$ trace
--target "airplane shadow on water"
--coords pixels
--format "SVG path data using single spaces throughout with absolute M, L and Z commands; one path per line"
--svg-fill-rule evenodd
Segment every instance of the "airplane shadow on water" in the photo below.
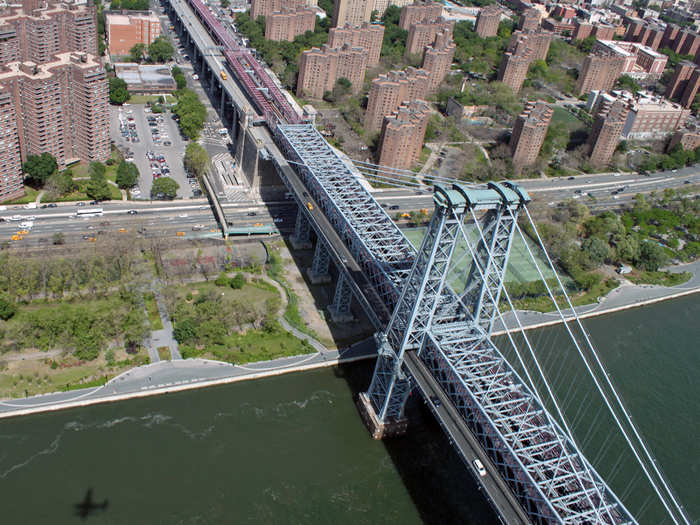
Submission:
M 107 510 L 109 503 L 108 499 L 106 499 L 102 502 L 93 501 L 93 489 L 89 488 L 86 492 L 83 500 L 79 503 L 74 504 L 74 514 L 84 520 L 88 518 L 91 515 L 100 513 Z

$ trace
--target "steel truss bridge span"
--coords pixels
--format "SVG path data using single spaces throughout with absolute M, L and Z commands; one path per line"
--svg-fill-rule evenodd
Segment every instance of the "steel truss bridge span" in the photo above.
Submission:
M 399 420 L 411 385 L 411 367 L 422 366 L 439 383 L 527 513 L 533 523 L 636 523 L 630 514 L 493 343 L 490 337 L 517 214 L 529 198 L 515 186 L 493 185 L 487 190 L 436 187 L 436 210 L 427 236 L 418 252 L 312 125 L 279 125 L 276 132 L 277 142 L 298 173 L 312 197 L 329 219 L 372 284 L 383 304 L 376 316 L 385 322 L 378 361 L 368 396 L 380 420 Z M 476 217 L 482 235 L 475 247 L 474 260 L 462 295 L 446 286 L 446 272 L 465 218 Z M 418 359 L 403 359 L 403 352 L 414 352 Z

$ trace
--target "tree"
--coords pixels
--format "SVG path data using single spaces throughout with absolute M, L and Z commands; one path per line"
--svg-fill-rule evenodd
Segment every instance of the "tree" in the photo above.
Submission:
M 207 152 L 201 145 L 195 142 L 191 142 L 187 147 L 185 153 L 184 160 L 183 160 L 185 169 L 189 172 L 193 173 L 198 176 L 202 175 L 204 172 L 208 163 L 209 159 Z
M 592 268 L 596 268 L 610 258 L 610 247 L 606 241 L 598 237 L 591 237 L 584 240 L 581 247 L 583 252 L 588 256 L 588 260 Z
M 628 75 L 621 75 L 618 79 L 616 83 L 617 88 L 629 91 L 635 94 L 641 90 L 641 86 L 631 77 Z
M 173 179 L 169 177 L 162 177 L 155 180 L 153 183 L 151 191 L 151 197 L 168 199 L 171 200 L 175 198 L 177 194 L 177 190 L 179 189 L 179 184 Z
M 586 53 L 590 53 L 594 44 L 595 44 L 596 38 L 595 36 L 589 36 L 581 41 L 578 45 L 578 47 L 582 52 Z
M 150 60 L 156 63 L 163 63 L 171 60 L 174 50 L 173 46 L 165 36 L 158 36 L 148 47 L 148 53 Z
M 228 0 L 221 0 L 220 2 L 220 6 L 224 9 L 228 8 L 230 4 L 230 1 Z
M 64 234 L 61 232 L 56 232 L 58 233 L 54 233 L 52 239 L 52 243 L 55 245 L 62 245 L 65 243 Z
M 229 282 L 231 288 L 236 289 L 241 289 L 246 284 L 246 280 L 244 275 L 241 273 L 237 273 Z
M 135 185 L 139 178 L 139 172 L 137 166 L 131 162 L 122 161 L 119 165 L 116 172 L 116 182 L 119 187 L 123 189 L 129 188 Z
M 109 79 L 109 95 L 110 103 L 117 105 L 121 105 L 125 103 L 130 97 L 127 84 L 123 79 L 117 77 L 113 77 Z
M 86 195 L 94 200 L 99 201 L 107 200 L 111 199 L 111 191 L 105 175 L 106 168 L 101 162 L 91 162 L 89 167 L 90 179 L 86 186 Z
M 639 257 L 637 263 L 644 269 L 648 271 L 656 271 L 668 262 L 668 257 L 662 246 L 652 240 L 647 240 L 641 243 Z
M 146 45 L 142 43 L 137 43 L 130 49 L 129 54 L 129 58 L 131 62 L 139 63 L 143 60 L 146 49 Z
M 347 95 L 351 92 L 352 84 L 350 80 L 344 77 L 340 77 L 336 82 L 334 89 L 334 95 L 337 100 Z
M 50 154 L 45 152 L 40 155 L 28 155 L 26 162 L 22 165 L 22 169 L 26 176 L 25 178 L 38 185 L 41 185 L 57 170 L 58 166 L 56 159 Z
M 6 321 L 13 317 L 16 313 L 17 309 L 15 305 L 8 297 L 3 295 L 4 296 L 0 296 L 0 319 Z

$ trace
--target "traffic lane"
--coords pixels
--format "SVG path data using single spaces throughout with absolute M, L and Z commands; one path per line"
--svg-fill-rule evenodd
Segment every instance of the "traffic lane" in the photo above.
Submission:
M 481 484 L 492 504 L 509 525 L 525 525 L 529 523 L 527 516 L 512 492 L 489 457 L 464 421 L 452 402 L 435 379 L 428 371 L 414 352 L 407 352 L 405 362 L 407 367 L 418 384 L 420 389 L 431 409 L 442 425 L 448 432 L 452 442 L 458 449 L 474 478 Z M 479 476 L 472 462 L 476 458 L 480 459 L 486 470 L 486 476 Z M 430 397 L 436 397 L 441 401 L 437 407 Z

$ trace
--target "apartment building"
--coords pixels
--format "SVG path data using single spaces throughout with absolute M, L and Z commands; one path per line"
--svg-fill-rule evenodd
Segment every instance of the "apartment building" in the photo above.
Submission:
M 102 161 L 107 159 L 110 153 L 108 98 L 108 84 L 104 68 L 96 56 L 77 53 L 63 53 L 55 56 L 51 62 L 40 64 L 28 61 L 8 63 L 0 72 L 0 90 L 10 95 L 16 116 L 16 126 L 21 158 L 26 159 L 27 155 L 47 152 L 53 155 L 61 168 L 77 160 L 92 161 Z
M 525 49 L 530 49 L 532 56 L 532 60 L 546 60 L 553 35 L 551 32 L 542 30 L 536 31 L 521 31 L 517 30 L 511 36 L 507 51 L 515 55 L 520 55 L 524 53 Z
M 610 55 L 604 56 L 591 54 L 584 59 L 583 65 L 580 71 L 575 90 L 580 95 L 595 90 L 607 91 L 612 89 L 616 81 L 621 74 L 625 67 L 625 57 L 618 55 Z
M 617 101 L 625 102 L 629 110 L 626 122 L 621 133 L 622 138 L 627 139 L 647 140 L 664 138 L 685 125 L 690 115 L 690 110 L 677 103 L 671 102 L 664 98 L 642 90 L 636 94 L 621 90 L 616 90 L 611 92 L 603 92 L 595 91 L 590 93 L 587 102 L 587 108 L 590 113 L 595 116 Z
M 13 99 L 10 93 L 0 89 L 0 202 L 11 200 L 21 197 L 24 193 L 23 176 L 21 165 L 19 138 L 17 131 L 17 118 Z
M 55 54 L 75 51 L 92 54 L 97 54 L 96 12 L 93 4 L 71 4 L 49 1 L 40 10 L 34 3 L 26 2 L 22 8 L 10 8 L 0 14 L 0 65 L 16 61 L 31 61 L 39 64 L 49 62 Z
M 110 54 L 120 56 L 128 55 L 132 47 L 137 44 L 150 45 L 161 33 L 161 26 L 159 18 L 154 13 L 124 14 L 108 13 L 105 17 L 105 30 Z
M 356 93 L 361 89 L 367 67 L 368 53 L 364 48 L 354 47 L 346 44 L 339 48 L 331 48 L 327 45 L 323 45 L 322 48 L 313 48 L 302 53 L 299 68 L 299 76 L 297 84 L 297 95 L 320 99 L 326 91 L 332 91 L 339 78 L 346 78 L 352 83 L 352 92 Z
M 415 23 L 411 25 L 408 32 L 405 55 L 418 55 L 422 54 L 425 48 L 433 43 L 437 34 L 441 32 L 448 32 L 451 38 L 454 26 L 454 21 L 448 21 L 440 17 L 433 21 L 426 20 L 422 22 Z
M 370 24 L 366 22 L 359 26 L 349 26 L 330 28 L 328 44 L 330 48 L 337 48 L 347 44 L 353 47 L 363 47 L 368 53 L 368 67 L 375 67 L 379 62 L 384 32 L 384 26 L 377 24 Z
M 667 148 L 667 151 L 672 151 L 679 143 L 684 150 L 694 150 L 700 147 L 700 131 L 696 130 L 684 130 L 679 130 L 675 132 L 670 141 Z
M 524 49 L 519 55 L 515 55 L 509 52 L 505 52 L 499 68 L 497 79 L 510 87 L 515 94 L 519 92 L 526 77 L 532 58 L 532 51 L 529 49 Z
M 476 19 L 476 23 L 475 30 L 478 35 L 483 38 L 492 37 L 497 35 L 501 17 L 501 9 L 495 5 L 490 5 L 481 9 Z M 538 25 L 539 23 L 539 17 L 538 19 Z
M 412 3 L 412 0 L 334 0 L 335 4 L 332 25 L 335 27 L 342 27 L 347 25 L 354 26 L 358 26 L 365 22 L 370 22 L 372 13 L 375 10 L 380 18 L 390 5 L 401 7 L 407 6 Z
M 605 106 L 599 113 L 594 122 L 588 141 L 590 160 L 591 164 L 598 167 L 607 165 L 611 160 L 619 141 L 626 122 L 629 109 L 624 101 L 616 101 L 613 103 Z
M 295 10 L 284 8 L 278 12 L 274 12 L 267 16 L 265 27 L 265 38 L 269 40 L 278 41 L 293 41 L 296 36 L 303 34 L 307 31 L 313 31 L 315 27 L 316 17 L 316 11 L 312 8 L 305 8 Z
M 601 40 L 613 40 L 616 33 L 616 27 L 612 25 L 597 23 L 585 22 L 578 19 L 574 21 L 574 30 L 572 36 L 572 40 L 583 40 L 591 36 Z
M 523 111 L 516 120 L 509 144 L 513 163 L 517 173 L 524 167 L 535 163 L 547 133 L 553 112 L 552 107 L 541 101 L 528 103 Z
M 452 40 L 451 36 L 446 30 L 437 34 L 433 44 L 425 48 L 422 64 L 422 69 L 427 70 L 430 76 L 429 94 L 435 93 L 450 70 L 456 49 L 456 45 Z
M 410 169 L 420 158 L 425 133 L 430 116 L 430 110 L 428 104 L 420 99 L 402 103 L 393 114 L 384 117 L 380 141 L 379 160 L 380 165 L 398 169 Z
M 665 93 L 666 98 L 680 102 L 685 107 L 690 107 L 692 104 L 700 86 L 700 66 L 690 61 L 682 61 L 677 64 L 670 82 Z
M 429 2 L 427 3 L 417 3 L 404 7 L 401 11 L 399 23 L 400 28 L 408 31 L 412 25 L 425 21 L 435 21 L 442 16 L 444 5 L 438 2 Z
M 370 132 L 375 132 L 381 129 L 384 116 L 392 114 L 400 106 L 403 101 L 425 99 L 430 89 L 430 75 L 426 70 L 410 67 L 402 71 L 391 71 L 384 75 L 380 75 L 373 80 L 369 91 L 367 107 L 364 123 L 364 128 Z
M 659 78 L 665 69 L 668 57 L 643 44 L 630 42 L 606 40 L 597 39 L 592 48 L 592 53 L 598 55 L 603 55 L 618 56 L 624 58 L 624 64 L 620 74 L 626 74 L 634 78 L 641 79 L 651 77 Z
M 293 11 L 299 10 L 317 5 L 315 1 L 311 2 L 311 3 L 306 0 L 251 0 L 250 18 L 254 20 L 260 16 L 267 17 L 274 12 L 279 12 L 285 9 Z
M 533 7 L 524 10 L 521 15 L 519 22 L 518 29 L 525 31 L 535 31 L 540 28 L 541 16 L 541 12 L 537 9 Z

